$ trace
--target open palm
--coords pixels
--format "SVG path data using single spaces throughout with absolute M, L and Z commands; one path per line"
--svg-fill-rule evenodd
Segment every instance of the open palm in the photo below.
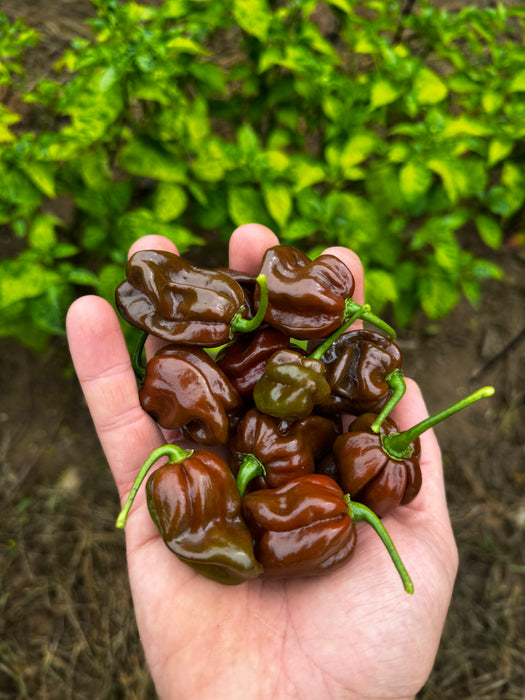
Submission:
M 369 526 L 358 522 L 358 544 L 352 560 L 341 569 L 318 578 L 268 581 L 261 579 L 236 586 L 224 586 L 201 576 L 181 562 L 167 549 L 150 517 L 142 488 L 135 500 L 126 527 L 128 567 L 137 623 L 148 663 L 159 697 L 176 699 L 299 698 L 304 700 L 340 698 L 413 698 L 425 682 L 434 662 L 457 571 L 457 552 L 446 507 L 440 451 L 431 430 L 421 437 L 423 486 L 416 499 L 383 520 L 414 582 L 415 594 L 407 595 L 385 548 Z M 168 439 L 140 406 L 135 378 L 116 314 L 108 303 L 93 295 L 78 299 L 68 311 L 67 328 L 71 354 L 98 435 L 123 502 L 140 466 L 152 451 Z M 238 228 L 230 239 L 230 267 L 255 272 L 265 249 L 279 241 L 267 228 L 252 224 Z M 407 378 L 407 392 L 393 414 L 402 430 L 426 417 L 425 404 L 416 385 Z M 356 280 L 355 301 L 363 301 L 363 274 L 358 258 L 346 248 L 330 248 L 352 271 Z M 143 249 L 175 250 L 167 239 L 150 235 L 138 241 L 130 252 Z

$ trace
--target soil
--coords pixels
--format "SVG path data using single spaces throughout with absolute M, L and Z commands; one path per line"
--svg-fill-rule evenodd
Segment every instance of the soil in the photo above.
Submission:
M 56 339 L 45 353 L 37 354 L 8 339 L 2 339 L 0 374 L 0 506 L 3 517 L 0 526 L 0 699 L 156 698 L 137 634 L 127 579 L 123 536 L 113 528 L 118 497 L 69 360 L 65 339 Z M 418 700 L 481 698 L 523 700 L 525 684 L 525 594 L 524 590 L 525 488 L 525 249 L 504 245 L 499 251 L 477 251 L 496 262 L 505 271 L 505 280 L 486 283 L 481 304 L 475 310 L 464 301 L 444 320 L 433 324 L 422 316 L 399 335 L 407 374 L 420 383 L 431 413 L 488 383 L 497 389 L 494 397 L 464 410 L 436 429 L 444 459 L 449 507 L 460 554 L 460 569 L 436 665 Z M 18 0 L 16 12 L 46 37 L 33 55 L 33 75 L 44 69 L 43 52 L 48 65 L 63 52 L 70 38 L 88 33 L 83 21 L 93 13 L 89 0 Z M 198 264 L 209 264 L 196 249 L 187 256 Z

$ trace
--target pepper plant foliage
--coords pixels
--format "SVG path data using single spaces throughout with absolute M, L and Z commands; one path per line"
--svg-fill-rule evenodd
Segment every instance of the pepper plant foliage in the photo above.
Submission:
M 431 319 L 447 315 L 463 294 L 475 304 L 484 278 L 501 276 L 496 266 L 472 253 L 469 238 L 478 236 L 486 247 L 497 249 L 525 199 L 525 53 L 523 49 L 524 7 L 467 8 L 449 14 L 422 0 L 406 15 L 400 2 L 387 0 L 231 0 L 168 0 L 155 6 L 115 0 L 95 0 L 90 39 L 76 38 L 55 66 L 56 79 L 44 78 L 28 91 L 23 87 L 23 54 L 38 38 L 21 20 L 13 25 L 0 18 L 0 90 L 19 94 L 29 106 L 30 121 L 4 106 L 0 110 L 0 224 L 8 225 L 19 239 L 19 255 L 0 261 L 0 332 L 40 347 L 51 334 L 63 332 L 64 314 L 74 296 L 92 289 L 110 299 L 122 275 L 128 247 L 140 234 L 162 233 L 175 241 L 181 252 L 213 236 L 224 239 L 236 225 L 256 221 L 272 227 L 284 241 L 315 255 L 326 244 L 350 245 L 362 258 L 367 274 L 368 299 L 376 313 L 390 303 L 398 324 L 407 324 L 421 307 Z M 68 201 L 72 215 L 61 220 L 55 201 Z

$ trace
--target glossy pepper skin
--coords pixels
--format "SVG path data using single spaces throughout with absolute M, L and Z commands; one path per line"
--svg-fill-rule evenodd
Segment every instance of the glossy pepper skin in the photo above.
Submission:
M 165 429 L 180 429 L 187 438 L 204 445 L 218 445 L 228 443 L 230 431 L 235 424 L 242 407 L 242 399 L 224 374 L 202 348 L 190 348 L 172 343 L 162 348 L 147 363 L 143 385 L 138 392 L 142 407 Z
M 224 272 L 197 267 L 175 254 L 162 251 L 146 250 L 137 252 L 129 259 L 126 269 L 126 279 L 116 289 L 116 305 L 123 318 L 132 325 L 169 342 L 214 347 L 224 344 L 230 339 L 232 319 L 247 303 L 243 289 L 234 277 Z
M 235 585 L 259 577 L 263 571 L 260 563 L 255 559 L 251 537 L 241 515 L 241 499 L 234 479 L 226 462 L 216 454 L 207 450 L 200 450 L 180 463 L 163 465 L 150 475 L 146 485 L 147 504 L 151 516 L 168 548 L 182 561 L 203 575 L 223 584 Z
M 316 576 L 334 570 L 347 562 L 352 555 L 356 544 L 356 530 L 348 511 L 345 495 L 339 486 L 327 476 L 313 474 L 297 478 L 276 489 L 264 489 L 245 494 L 242 504 L 242 513 L 253 538 L 255 557 L 263 566 L 265 578 Z
M 268 359 L 277 351 L 288 347 L 290 340 L 286 335 L 276 329 L 266 326 L 249 333 L 241 334 L 231 343 L 221 350 L 216 359 L 217 366 L 223 371 L 243 399 L 251 399 L 254 387 L 264 372 Z
M 355 330 L 344 333 L 328 348 L 321 358 L 325 368 L 325 376 L 330 386 L 331 394 L 319 407 L 319 411 L 327 415 L 339 413 L 349 413 L 355 415 L 370 412 L 379 413 L 387 402 L 391 387 L 386 379 L 396 370 L 400 371 L 402 367 L 402 354 L 398 345 L 391 339 L 378 332 L 370 330 Z
M 385 418 L 378 435 L 370 429 L 377 416 L 369 413 L 358 417 L 349 427 L 348 431 L 337 437 L 333 445 L 333 453 L 339 476 L 338 480 L 343 490 L 351 495 L 352 499 L 364 504 L 380 517 L 384 517 L 398 506 L 410 503 L 416 496 L 421 488 L 422 478 L 419 460 L 421 447 L 419 437 L 412 444 L 413 450 L 410 455 L 400 460 L 392 458 L 383 447 L 381 435 L 400 433 L 397 424 L 390 418 Z
M 354 288 L 354 279 L 352 274 L 343 262 L 331 255 L 322 255 L 312 261 L 302 252 L 290 246 L 279 245 L 266 250 L 259 272 L 266 276 L 269 299 L 264 321 L 295 339 L 309 339 L 324 338 L 341 325 L 345 308 L 345 300 L 353 296 Z M 255 298 L 257 304 L 259 293 L 256 289 Z
M 237 427 L 235 435 L 230 444 L 233 450 L 241 456 L 247 454 L 254 455 L 264 466 L 266 473 L 257 483 L 257 488 L 278 488 L 299 476 L 314 473 L 316 461 L 329 452 L 338 433 L 332 420 L 324 417 L 313 415 L 292 423 L 284 422 L 277 418 L 263 414 L 254 408 L 247 412 Z
M 299 420 L 309 415 L 312 411 L 315 405 L 321 402 L 329 396 L 330 388 L 324 376 L 324 367 L 322 362 L 314 358 L 306 357 L 299 351 L 286 349 L 278 351 L 271 356 L 267 363 L 263 374 L 255 386 L 253 392 L 253 399 L 257 408 L 262 412 L 275 417 L 287 420 Z

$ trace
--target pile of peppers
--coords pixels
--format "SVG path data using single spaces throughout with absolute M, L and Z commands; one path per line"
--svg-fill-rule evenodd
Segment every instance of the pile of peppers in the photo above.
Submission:
M 132 358 L 142 407 L 160 425 L 196 445 L 192 450 L 171 443 L 154 450 L 140 469 L 116 524 L 124 528 L 134 497 L 145 478 L 148 510 L 167 547 L 184 563 L 214 581 L 233 586 L 257 578 L 312 577 L 332 571 L 350 561 L 357 544 L 356 521 L 364 520 L 375 529 L 388 551 L 407 592 L 413 592 L 413 583 L 381 519 L 414 500 L 422 485 L 419 436 L 447 416 L 494 392 L 487 386 L 402 433 L 389 414 L 405 393 L 401 351 L 395 340 L 395 331 L 366 306 L 353 301 L 354 279 L 349 269 L 335 256 L 324 254 L 313 260 L 292 246 L 278 245 L 266 251 L 257 274 L 251 275 L 230 269 L 202 269 L 171 253 L 153 250 L 138 251 L 127 261 L 126 278 L 116 289 L 116 305 L 123 319 L 143 332 Z M 165 343 L 148 362 L 143 361 L 144 340 L 151 334 Z M 349 330 L 358 318 L 368 325 L 364 330 Z

